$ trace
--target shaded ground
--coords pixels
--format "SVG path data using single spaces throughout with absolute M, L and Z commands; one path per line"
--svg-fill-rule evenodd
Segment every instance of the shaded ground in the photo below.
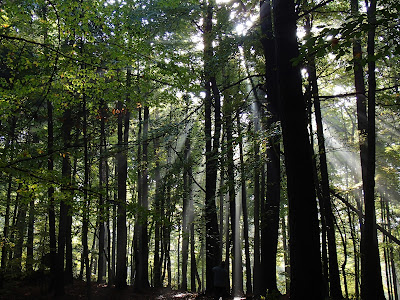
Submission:
M 149 289 L 140 293 L 135 292 L 131 286 L 121 291 L 114 288 L 92 283 L 91 288 L 91 300 L 129 300 L 133 299 L 144 300 L 210 300 L 214 299 L 201 294 L 184 291 L 174 290 L 169 288 L 153 289 Z M 53 296 L 46 293 L 48 286 L 45 282 L 12 281 L 14 282 L 6 282 L 0 292 L 0 299 L 4 300 L 35 299 L 39 300 L 54 299 L 67 300 L 84 299 L 88 299 L 86 293 L 86 283 L 82 281 L 75 281 L 73 285 L 65 286 L 66 296 L 54 298 Z

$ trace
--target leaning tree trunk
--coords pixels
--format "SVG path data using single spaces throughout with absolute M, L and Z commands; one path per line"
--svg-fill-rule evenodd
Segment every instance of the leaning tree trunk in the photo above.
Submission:
M 295 11 L 295 5 L 293 0 L 280 0 L 274 2 L 274 24 L 276 41 L 278 80 L 281 87 L 279 91 L 282 132 L 283 136 L 289 207 L 291 280 L 290 299 L 322 299 L 322 273 L 319 232 L 318 214 L 313 173 L 311 149 L 307 128 L 306 106 L 302 90 L 302 80 L 299 66 L 292 65 L 292 59 L 296 58 L 299 54 L 296 34 L 297 30 L 296 25 L 297 15 Z

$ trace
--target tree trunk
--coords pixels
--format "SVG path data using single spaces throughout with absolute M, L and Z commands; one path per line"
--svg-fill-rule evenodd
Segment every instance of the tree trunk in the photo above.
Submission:
M 308 71 L 312 92 L 312 96 L 314 101 L 315 117 L 317 133 L 319 156 L 320 185 L 322 197 L 321 206 L 321 218 L 324 218 L 326 226 L 326 230 L 328 245 L 329 261 L 328 259 L 329 267 L 329 287 L 330 297 L 333 299 L 342 299 L 343 297 L 341 289 L 336 246 L 335 226 L 334 226 L 330 195 L 330 189 L 326 154 L 324 133 L 318 87 L 315 60 L 313 56 L 309 57 Z M 306 30 L 307 34 L 310 34 L 312 25 L 310 18 L 307 18 Z
M 188 132 L 186 136 L 184 151 L 184 155 L 183 184 L 184 193 L 183 202 L 183 206 L 182 237 L 182 282 L 181 287 L 184 291 L 188 289 L 187 278 L 188 263 L 189 249 L 189 240 L 190 236 L 189 234 L 190 228 L 190 224 L 192 221 L 191 200 L 191 190 L 190 157 L 191 146 L 190 139 L 190 133 Z
M 49 204 L 48 208 L 49 234 L 50 258 L 50 270 L 52 281 L 50 284 L 50 291 L 54 286 L 54 280 L 56 277 L 56 266 L 57 252 L 56 229 L 55 213 L 54 200 L 54 187 L 50 186 L 47 191 Z M 54 143 L 54 135 L 53 112 L 53 107 L 51 102 L 47 101 L 48 138 L 47 141 L 48 164 L 47 168 L 49 172 L 53 172 L 54 168 L 54 157 L 53 153 Z
M 122 289 L 126 287 L 127 271 L 126 257 L 127 247 L 127 238 L 126 215 L 126 193 L 127 171 L 127 157 L 125 139 L 127 139 L 127 133 L 129 132 L 126 127 L 124 131 L 124 118 L 129 119 L 129 114 L 122 106 L 122 102 L 118 101 L 117 107 L 118 117 L 118 144 L 117 163 L 118 175 L 117 179 L 118 183 L 117 216 L 117 241 L 116 274 L 116 281 L 115 283 L 117 288 Z M 126 132 L 126 137 L 125 136 L 125 130 Z
M 100 141 L 99 146 L 100 150 L 99 169 L 99 188 L 100 190 L 98 211 L 99 215 L 99 247 L 98 270 L 98 274 L 97 283 L 104 283 L 106 274 L 105 248 L 105 222 L 106 218 L 105 209 L 105 203 L 104 199 L 108 196 L 105 192 L 106 178 L 107 160 L 105 156 L 106 148 L 106 135 L 105 131 L 106 107 L 103 100 L 100 105 L 99 113 L 100 117 Z
M 302 81 L 299 67 L 292 64 L 292 59 L 298 57 L 299 53 L 296 35 L 296 25 L 297 15 L 295 11 L 295 5 L 293 0 L 274 1 L 274 24 L 277 49 L 278 82 L 281 87 L 279 92 L 282 129 L 283 136 L 289 205 L 290 250 L 291 268 L 291 282 L 290 295 L 291 299 L 322 299 L 322 272 L 319 235 L 318 215 L 313 174 L 311 148 L 307 128 L 306 107 L 302 90 Z
M 246 294 L 252 294 L 252 287 L 251 266 L 250 256 L 249 233 L 248 215 L 247 202 L 247 194 L 246 185 L 245 170 L 243 150 L 243 142 L 241 130 L 240 119 L 240 115 L 238 110 L 237 113 L 237 127 L 239 139 L 239 157 L 240 161 L 241 183 L 241 198 L 243 213 L 243 229 L 244 233 L 245 253 L 246 277 Z
M 10 218 L 11 196 L 12 188 L 12 176 L 9 174 L 7 182 L 7 188 L 6 209 L 4 219 L 3 237 L 6 242 L 9 238 Z M 14 143 L 15 136 L 16 118 L 14 115 L 11 119 L 11 125 L 10 130 L 9 137 L 4 150 L 10 146 L 11 150 Z M 2 247 L 1 268 L 0 270 L 2 274 L 6 271 L 7 265 L 7 258 L 9 247 L 8 243 Z
M 148 198 L 148 149 L 149 111 L 148 105 L 144 107 L 143 132 L 141 139 L 142 148 L 141 171 L 141 177 L 140 181 L 141 187 L 137 188 L 141 190 L 141 197 L 138 198 L 141 214 L 138 218 L 137 226 L 138 242 L 138 250 L 136 259 L 136 265 L 135 288 L 138 289 L 144 289 L 149 287 L 148 274 L 148 247 L 147 216 L 149 207 Z
M 206 96 L 204 101 L 205 109 L 205 123 L 206 155 L 206 179 L 205 212 L 206 234 L 206 290 L 209 294 L 214 289 L 212 268 L 219 264 L 221 260 L 221 255 L 219 245 L 219 233 L 215 199 L 217 175 L 218 158 L 220 139 L 221 122 L 220 111 L 220 98 L 213 72 L 214 67 L 211 61 L 213 56 L 212 37 L 213 11 L 213 7 L 214 1 L 210 0 L 206 7 L 204 22 L 203 40 L 204 44 L 204 65 L 205 87 Z M 212 138 L 212 106 L 214 106 L 215 121 L 214 134 Z
M 35 206 L 34 199 L 31 199 L 29 206 L 28 226 L 27 247 L 26 268 L 27 275 L 28 274 L 32 274 L 33 272 L 34 258 L 34 233 L 35 213 Z
M 273 28 L 273 18 L 270 0 L 260 1 L 261 5 L 260 12 L 261 26 L 263 37 L 261 40 L 263 46 L 266 65 L 267 112 L 268 114 L 267 124 L 267 128 L 271 133 L 268 140 L 267 157 L 266 167 L 267 171 L 266 196 L 265 206 L 263 209 L 261 228 L 262 240 L 262 261 L 263 277 L 265 280 L 263 294 L 270 293 L 274 294 L 278 292 L 276 272 L 276 265 L 279 224 L 280 194 L 280 135 L 275 133 L 274 127 L 277 126 L 279 106 L 278 82 L 277 73 L 276 43 Z
M 162 222 L 162 216 L 161 205 L 163 194 L 162 182 L 160 168 L 161 168 L 159 159 L 156 159 L 155 176 L 156 193 L 155 197 L 154 206 L 155 213 L 154 230 L 154 262 L 153 275 L 154 287 L 158 288 L 162 286 L 161 279 L 161 273 L 162 263 L 160 255 L 161 246 L 161 242 L 162 228 L 161 230 Z M 155 157 L 157 157 L 157 153 L 159 150 L 159 139 L 154 140 Z
M 22 256 L 23 248 L 25 233 L 27 228 L 26 223 L 26 215 L 28 206 L 27 201 L 18 191 L 16 196 L 22 198 L 19 204 L 17 217 L 16 224 L 16 239 L 13 259 L 14 273 L 17 277 L 22 275 Z
M 84 202 L 84 206 L 82 211 L 83 215 L 82 228 L 82 235 L 83 257 L 85 262 L 86 280 L 86 290 L 87 298 L 91 300 L 91 269 L 89 263 L 88 237 L 88 229 L 90 213 L 90 201 L 88 197 L 89 179 L 90 174 L 89 173 L 88 148 L 87 125 L 86 95 L 84 94 L 82 95 L 83 99 L 83 132 L 84 154 Z
M 71 109 L 67 108 L 63 114 L 63 124 L 62 129 L 64 148 L 64 152 L 62 155 L 62 176 L 64 181 L 63 190 L 63 198 L 60 203 L 59 229 L 58 238 L 58 251 L 56 268 L 55 291 L 56 295 L 64 295 L 64 284 L 65 282 L 64 267 L 66 244 L 67 243 L 66 238 L 68 230 L 68 214 L 69 210 L 68 205 L 71 182 L 71 170 L 69 152 L 68 152 L 70 144 L 72 123 L 71 114 Z

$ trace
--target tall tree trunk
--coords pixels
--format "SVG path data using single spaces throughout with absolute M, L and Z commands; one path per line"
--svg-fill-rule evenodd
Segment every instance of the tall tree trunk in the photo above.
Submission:
M 293 0 L 274 1 L 274 23 L 277 52 L 278 82 L 281 87 L 279 92 L 282 129 L 285 155 L 285 160 L 289 206 L 290 247 L 291 271 L 291 282 L 290 295 L 291 299 L 322 299 L 322 273 L 319 234 L 318 214 L 313 173 L 311 149 L 307 128 L 306 107 L 304 97 L 302 93 L 302 81 L 299 67 L 292 64 L 292 59 L 298 57 L 299 53 L 296 35 L 296 25 L 297 15 L 295 11 L 295 5 Z
M 50 289 L 54 288 L 54 282 L 53 282 L 56 277 L 56 259 L 57 253 L 56 230 L 55 212 L 54 201 L 54 187 L 50 186 L 47 191 L 49 204 L 48 209 L 49 235 L 50 257 L 50 270 L 52 281 L 50 284 Z M 53 147 L 54 149 L 54 135 L 53 112 L 53 106 L 51 102 L 47 100 L 48 139 L 47 140 L 48 164 L 47 168 L 49 172 L 53 172 L 54 168 Z
M 233 122 L 232 111 L 233 109 L 232 96 L 227 93 L 224 93 L 224 99 L 225 99 L 223 107 L 224 123 L 224 127 L 226 138 L 226 155 L 228 187 L 231 233 L 231 240 L 232 250 L 231 254 L 232 264 L 232 292 L 234 297 L 243 293 L 242 286 L 242 268 L 239 237 L 240 233 L 238 225 L 240 216 L 240 213 L 237 208 L 235 186 L 235 175 L 234 156 L 233 133 Z
M 279 224 L 280 194 L 280 134 L 270 134 L 268 141 L 266 169 L 267 168 L 266 198 L 265 205 L 263 209 L 261 230 L 262 238 L 262 260 L 263 278 L 265 278 L 265 283 L 263 293 L 278 293 L 276 271 L 276 265 Z M 276 43 L 273 28 L 273 18 L 270 0 L 265 0 L 260 2 L 261 6 L 260 11 L 261 26 L 263 37 L 261 40 L 263 46 L 266 65 L 267 112 L 268 114 L 267 127 L 270 132 L 277 132 L 277 130 L 273 130 L 279 119 L 278 115 L 279 107 L 278 80 L 277 76 Z
M 7 188 L 6 209 L 4 219 L 3 237 L 6 242 L 9 238 L 10 220 L 11 195 L 12 189 L 12 176 L 9 174 L 7 182 Z M 9 136 L 8 141 L 4 150 L 9 147 L 11 150 L 14 143 L 15 136 L 16 118 L 14 115 L 11 119 L 11 124 Z M 2 247 L 1 267 L 0 272 L 3 273 L 6 271 L 7 265 L 7 259 L 9 247 L 8 243 Z
M 243 140 L 241 130 L 240 119 L 240 115 L 237 109 L 237 127 L 239 139 L 239 157 L 240 161 L 241 183 L 241 198 L 243 213 L 243 229 L 244 233 L 245 253 L 246 277 L 246 294 L 252 294 L 252 288 L 251 265 L 250 256 L 249 233 L 248 215 L 247 202 L 247 197 L 246 180 L 243 150 Z
M 105 243 L 105 238 L 106 234 L 105 229 L 106 218 L 105 209 L 105 203 L 104 199 L 108 196 L 105 192 L 106 178 L 107 160 L 105 156 L 106 148 L 105 121 L 107 117 L 106 114 L 106 107 L 103 99 L 100 105 L 99 111 L 100 121 L 100 141 L 99 146 L 100 150 L 99 169 L 99 188 L 100 190 L 98 211 L 99 215 L 99 247 L 98 270 L 98 274 L 97 283 L 105 283 L 106 270 L 105 251 L 106 250 Z
M 219 245 L 219 233 L 215 199 L 217 175 L 218 155 L 219 151 L 221 123 L 220 110 L 220 97 L 213 72 L 214 66 L 211 61 L 213 56 L 212 37 L 213 11 L 214 0 L 210 0 L 206 6 L 204 21 L 203 39 L 204 45 L 204 65 L 205 87 L 206 96 L 204 101 L 205 109 L 205 125 L 206 153 L 206 179 L 205 212 L 206 234 L 206 292 L 212 292 L 214 288 L 213 279 L 213 273 L 212 268 L 219 264 L 221 260 L 221 255 Z M 212 109 L 213 105 L 215 117 L 214 135 L 212 138 Z
M 34 199 L 31 199 L 29 206 L 28 226 L 27 247 L 26 267 L 26 271 L 28 274 L 32 274 L 33 272 L 34 258 L 34 233 L 35 213 L 35 206 Z
M 126 193 L 127 171 L 127 158 L 124 130 L 126 133 L 130 132 L 126 128 L 124 129 L 124 120 L 125 118 L 129 119 L 129 114 L 125 109 L 123 110 L 122 102 L 118 101 L 117 107 L 118 117 L 118 146 L 117 161 L 118 177 L 117 179 L 118 183 L 117 216 L 117 241 L 116 274 L 116 281 L 115 283 L 117 288 L 122 289 L 126 287 L 127 271 L 127 266 L 126 262 L 127 256 L 127 238 L 126 215 Z
M 66 239 L 68 228 L 68 216 L 69 210 L 68 205 L 71 183 L 71 170 L 69 152 L 68 152 L 70 144 L 72 123 L 71 114 L 71 109 L 67 108 L 63 114 L 63 120 L 62 131 L 64 147 L 64 152 L 62 155 L 62 176 L 64 181 L 63 188 L 63 198 L 60 202 L 58 244 L 58 250 L 56 268 L 55 291 L 56 295 L 62 295 L 65 293 L 64 288 L 65 278 L 64 271 L 64 267 L 66 244 Z
M 187 281 L 188 259 L 189 254 L 190 224 L 193 218 L 191 208 L 191 193 L 190 154 L 191 151 L 190 134 L 191 133 L 187 132 L 184 149 L 184 160 L 183 179 L 184 193 L 183 202 L 183 206 L 182 237 L 182 281 L 181 288 L 186 291 L 188 287 Z
M 324 133 L 320 103 L 315 62 L 315 58 L 311 56 L 309 59 L 308 69 L 309 79 L 311 86 L 312 95 L 314 102 L 315 115 L 319 154 L 319 163 L 321 195 L 322 196 L 321 207 L 321 218 L 324 218 L 326 226 L 326 230 L 328 245 L 329 261 L 328 259 L 329 267 L 329 291 L 331 299 L 342 299 L 343 297 L 341 289 L 336 246 L 336 240 L 335 229 L 331 204 L 328 171 L 326 154 Z M 310 35 L 312 26 L 309 16 L 307 19 L 306 30 L 307 34 Z
M 23 251 L 24 239 L 27 227 L 26 224 L 26 215 L 28 206 L 27 199 L 17 192 L 19 197 L 21 198 L 21 202 L 19 204 L 17 217 L 16 224 L 16 239 L 14 251 L 13 261 L 14 271 L 14 275 L 21 276 L 22 272 L 22 255 Z
M 364 224 L 361 234 L 361 274 L 362 278 L 361 285 L 361 297 L 366 300 L 373 299 L 385 299 L 382 281 L 378 243 L 376 223 L 375 200 L 375 137 L 375 97 L 376 91 L 375 54 L 376 0 L 370 0 L 367 10 L 369 28 L 368 33 L 368 45 L 367 49 L 368 55 L 368 109 L 367 142 L 366 177 L 363 176 L 363 182 L 365 213 Z
M 91 269 L 89 263 L 88 235 L 89 220 L 90 212 L 90 202 L 88 197 L 89 179 L 89 173 L 88 148 L 87 125 L 87 118 L 86 99 L 86 95 L 84 94 L 82 95 L 83 105 L 83 132 L 84 154 L 84 202 L 84 206 L 82 211 L 83 215 L 82 228 L 82 235 L 83 257 L 85 262 L 86 282 L 86 290 L 87 298 L 91 300 Z
M 140 182 L 141 186 L 141 198 L 139 198 L 139 206 L 142 210 L 142 214 L 139 216 L 137 233 L 138 235 L 138 255 L 136 263 L 135 289 L 147 288 L 149 287 L 148 274 L 148 239 L 147 216 L 149 207 L 148 198 L 148 149 L 149 111 L 148 105 L 144 109 L 143 130 L 143 134 L 141 138 L 142 149 L 141 172 L 141 178 Z
M 162 286 L 161 279 L 161 273 L 162 263 L 160 255 L 161 248 L 162 222 L 161 202 L 162 200 L 163 194 L 162 182 L 160 168 L 161 168 L 159 159 L 156 159 L 155 178 L 156 192 L 154 204 L 155 215 L 154 228 L 154 262 L 153 275 L 154 287 L 158 288 Z M 159 150 L 159 140 L 155 138 L 154 143 L 155 158 L 156 157 Z

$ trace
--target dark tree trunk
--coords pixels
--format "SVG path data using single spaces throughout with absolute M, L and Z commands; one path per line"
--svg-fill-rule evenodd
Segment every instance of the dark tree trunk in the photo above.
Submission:
M 375 55 L 376 0 L 370 0 L 367 12 L 369 28 L 368 33 L 368 45 L 367 49 L 368 55 L 368 106 L 367 129 L 367 141 L 366 176 L 363 176 L 363 183 L 365 212 L 364 225 L 361 234 L 361 296 L 363 300 L 376 299 L 385 299 L 383 288 L 379 252 L 376 223 L 375 200 L 375 156 L 376 152 L 375 145 L 375 96 L 376 92 Z
M 319 235 L 318 215 L 313 174 L 311 148 L 307 128 L 306 107 L 304 97 L 302 93 L 302 81 L 299 67 L 292 64 L 292 59 L 298 57 L 299 53 L 296 34 L 296 25 L 297 15 L 295 11 L 295 5 L 293 0 L 274 1 L 274 23 L 277 52 L 278 82 L 281 88 L 279 92 L 282 129 L 285 155 L 285 160 L 289 206 L 290 247 L 291 273 L 291 282 L 290 295 L 291 299 L 322 299 L 322 272 Z
M 205 128 L 206 150 L 206 179 L 205 212 L 206 234 L 206 292 L 212 292 L 214 288 L 213 281 L 213 275 L 212 268 L 219 264 L 221 260 L 221 255 L 219 245 L 219 233 L 215 199 L 216 189 L 218 158 L 220 139 L 221 122 L 220 111 L 220 97 L 213 72 L 214 66 L 211 62 L 213 55 L 212 39 L 213 1 L 210 1 L 207 5 L 205 13 L 203 37 L 204 45 L 204 65 L 205 87 L 206 96 L 204 101 L 205 109 Z M 214 135 L 212 138 L 212 107 L 214 107 L 215 120 Z
M 247 192 L 246 185 L 245 170 L 243 150 L 243 142 L 241 130 L 240 117 L 239 111 L 237 111 L 237 127 L 239 139 L 239 157 L 240 161 L 241 183 L 241 198 L 243 213 L 243 229 L 244 233 L 245 253 L 246 277 L 246 294 L 252 294 L 252 287 L 251 266 L 250 256 L 249 233 L 248 215 L 247 202 Z
M 106 175 L 107 164 L 107 160 L 105 156 L 106 148 L 106 135 L 105 131 L 106 109 L 107 109 L 103 100 L 100 105 L 99 113 L 100 117 L 100 141 L 99 146 L 100 150 L 99 169 L 99 188 L 100 190 L 98 211 L 99 215 L 99 247 L 98 270 L 98 274 L 97 283 L 104 283 L 106 274 L 105 248 L 105 226 L 106 220 L 105 207 L 105 203 L 104 199 L 108 196 L 105 188 L 107 179 Z M 108 263 L 110 264 L 110 260 Z
M 90 203 L 88 196 L 89 182 L 89 167 L 88 148 L 87 125 L 87 118 L 86 99 L 86 95 L 84 94 L 82 95 L 83 99 L 83 132 L 84 154 L 84 207 L 82 213 L 83 213 L 82 228 L 82 235 L 83 257 L 85 262 L 86 282 L 86 290 L 87 298 L 91 300 L 91 269 L 89 263 L 88 235 Z
M 138 233 L 138 249 L 136 261 L 135 289 L 149 288 L 148 273 L 148 240 L 147 215 L 149 207 L 148 198 L 148 149 L 149 111 L 148 105 L 144 109 L 143 130 L 143 134 L 141 138 L 142 150 L 141 169 L 141 178 L 140 182 L 141 186 L 137 189 L 141 189 L 141 198 L 138 197 L 139 203 L 142 213 L 139 217 L 137 235 Z
M 328 171 L 326 154 L 324 133 L 320 103 L 315 62 L 314 57 L 309 57 L 308 71 L 310 84 L 311 84 L 311 91 L 314 102 L 315 115 L 319 154 L 319 164 L 320 182 L 322 201 L 320 201 L 321 205 L 321 218 L 324 218 L 325 222 L 328 246 L 329 260 L 328 259 L 329 267 L 329 294 L 332 299 L 342 299 L 343 297 L 341 289 L 337 255 L 335 229 L 331 204 Z M 306 30 L 308 34 L 310 34 L 312 25 L 310 18 L 307 18 Z
M 122 289 L 126 287 L 127 271 L 126 257 L 127 251 L 127 238 L 126 215 L 126 193 L 127 171 L 127 157 L 125 139 L 124 134 L 126 130 L 126 136 L 129 131 L 125 128 L 124 131 L 124 120 L 129 118 L 129 114 L 122 106 L 122 102 L 118 101 L 117 107 L 118 117 L 118 142 L 117 165 L 118 173 L 117 177 L 118 185 L 117 208 L 117 242 L 116 265 L 116 281 L 115 283 L 117 288 Z
M 50 260 L 50 271 L 52 280 L 56 279 L 56 261 L 57 253 L 56 230 L 55 212 L 54 201 L 54 187 L 51 186 L 47 189 L 49 206 L 48 209 L 49 231 Z M 47 105 L 48 133 L 47 148 L 48 156 L 48 164 L 47 168 L 50 173 L 54 170 L 54 157 L 53 159 L 54 138 L 53 110 L 52 102 L 47 101 Z M 51 282 L 50 289 L 54 286 L 54 282 Z
M 280 135 L 276 133 L 270 135 L 268 142 L 266 167 L 267 171 L 266 196 L 265 206 L 263 209 L 261 228 L 262 240 L 262 262 L 263 276 L 265 283 L 263 293 L 278 293 L 276 271 L 276 260 L 278 240 L 280 199 Z M 261 26 L 263 38 L 261 40 L 263 46 L 266 65 L 267 112 L 268 114 L 267 126 L 269 131 L 273 133 L 278 131 L 273 129 L 277 124 L 278 120 L 279 102 L 276 59 L 276 43 L 273 31 L 273 18 L 270 0 L 263 0 L 261 4 L 260 12 Z
M 154 262 L 153 277 L 154 287 L 158 288 L 162 286 L 161 279 L 161 273 L 162 263 L 160 255 L 161 245 L 161 241 L 162 229 L 161 231 L 162 222 L 161 217 L 162 219 L 161 204 L 163 193 L 162 182 L 160 168 L 161 168 L 160 163 L 158 159 L 156 159 L 155 178 L 156 192 L 154 206 L 155 213 L 154 230 Z M 156 153 L 159 149 L 159 140 L 155 138 L 154 145 L 154 150 Z
M 24 240 L 25 235 L 27 227 L 26 220 L 26 215 L 28 206 L 27 199 L 23 197 L 17 191 L 18 195 L 16 196 L 21 198 L 21 202 L 19 203 L 16 224 L 16 239 L 13 258 L 13 263 L 14 275 L 21 276 L 22 270 L 22 256 Z
M 58 238 L 58 251 L 56 268 L 55 291 L 56 295 L 64 295 L 64 285 L 66 282 L 66 276 L 64 273 L 64 266 L 66 255 L 67 234 L 71 231 L 68 228 L 68 216 L 69 210 L 68 203 L 70 194 L 71 180 L 71 174 L 70 157 L 68 152 L 70 145 L 72 121 L 71 116 L 71 109 L 65 109 L 63 116 L 63 122 L 62 129 L 64 148 L 62 163 L 63 190 L 64 197 L 60 203 L 59 229 Z
M 230 225 L 231 225 L 231 237 L 230 239 L 232 247 L 231 257 L 232 261 L 232 292 L 235 297 L 243 293 L 242 267 L 240 248 L 240 237 L 239 224 L 240 213 L 237 208 L 235 188 L 235 175 L 233 139 L 233 120 L 232 113 L 233 109 L 232 96 L 225 92 L 224 97 L 225 101 L 223 106 L 224 122 L 224 127 L 226 138 L 226 153 L 227 175 L 227 179 L 229 199 Z
M 191 185 L 190 162 L 190 153 L 191 149 L 190 137 L 190 133 L 187 133 L 184 150 L 184 160 L 183 179 L 184 193 L 183 202 L 183 206 L 182 237 L 182 282 L 181 287 L 184 291 L 188 289 L 187 279 L 189 248 L 189 241 L 190 237 L 189 233 L 190 229 L 190 224 L 192 220 L 191 201 Z
M 10 219 L 11 196 L 12 188 L 12 175 L 8 176 L 7 185 L 6 212 L 5 210 L 4 222 L 3 237 L 5 240 L 9 239 Z M 11 150 L 14 143 L 15 136 L 16 118 L 14 115 L 11 119 L 11 126 L 8 141 L 5 147 L 5 151 L 9 146 Z M 4 245 L 2 248 L 1 267 L 0 272 L 4 273 L 7 267 L 7 258 L 9 247 L 9 245 Z
M 31 199 L 29 206 L 28 226 L 27 247 L 26 267 L 26 271 L 29 275 L 33 273 L 34 258 L 34 250 L 33 252 L 34 246 L 34 232 L 35 212 L 35 208 L 34 199 Z

